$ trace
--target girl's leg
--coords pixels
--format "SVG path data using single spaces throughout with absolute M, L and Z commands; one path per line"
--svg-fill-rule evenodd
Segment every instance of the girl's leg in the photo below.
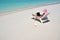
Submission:
M 32 14 L 32 18 L 37 19 L 37 18 L 36 14 Z
M 36 17 L 34 16 L 31 17 L 34 19 L 36 19 Z

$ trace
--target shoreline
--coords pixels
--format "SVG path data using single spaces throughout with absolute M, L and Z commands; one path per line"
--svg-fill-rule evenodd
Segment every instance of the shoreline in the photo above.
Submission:
M 21 11 L 23 11 L 28 9 L 32 9 L 40 7 L 48 6 L 53 5 L 60 4 L 60 2 L 53 2 L 55 3 L 50 3 L 44 4 L 38 5 L 40 4 L 36 5 L 33 5 L 20 8 L 12 9 L 14 10 L 10 9 L 12 10 L 0 11 L 0 16 L 9 14 Z
M 57 5 L 53 5 L 47 6 L 39 7 L 31 9 L 29 9 L 22 11 L 16 11 L 15 13 L 11 12 L 10 14 L 8 13 L 4 15 L 2 14 L 0 17 L 0 33 L 1 37 L 0 35 L 1 39 L 2 40 L 60 40 L 60 22 L 59 24 L 60 20 L 60 17 L 59 19 L 60 15 L 60 10 L 59 12 L 60 8 L 60 4 L 55 4 Z M 48 11 L 49 15 L 47 16 L 48 18 L 48 20 L 51 20 L 49 22 L 42 24 L 39 22 L 32 19 L 31 20 L 32 16 L 32 13 L 34 13 L 38 11 L 41 13 L 44 8 L 46 8 Z

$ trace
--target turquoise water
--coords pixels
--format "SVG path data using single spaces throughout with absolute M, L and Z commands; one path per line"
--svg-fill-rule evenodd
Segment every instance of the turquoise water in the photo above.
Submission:
M 22 7 L 29 6 L 37 4 L 42 4 L 49 3 L 56 2 L 60 1 L 60 0 L 0 0 L 0 11 L 2 11 L 12 9 L 18 8 Z

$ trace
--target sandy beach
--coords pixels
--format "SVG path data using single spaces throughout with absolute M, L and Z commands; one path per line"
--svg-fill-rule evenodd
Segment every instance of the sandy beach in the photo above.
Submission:
M 60 40 L 60 17 L 59 19 L 60 15 L 60 3 L 58 4 L 57 4 L 46 6 L 40 6 L 42 7 L 39 6 L 35 8 L 27 9 L 23 11 L 11 12 L 11 14 L 8 14 L 8 11 L 7 14 L 9 15 L 4 15 L 0 16 L 0 40 Z M 47 9 L 50 14 L 49 13 L 48 17 L 50 21 L 50 22 L 42 24 L 40 22 L 36 21 L 35 21 L 32 19 L 31 18 L 33 13 L 36 13 L 38 11 L 42 12 L 43 9 Z M 38 24 L 36 25 L 33 24 Z M 1 14 L 1 13 L 0 12 L 0 14 Z

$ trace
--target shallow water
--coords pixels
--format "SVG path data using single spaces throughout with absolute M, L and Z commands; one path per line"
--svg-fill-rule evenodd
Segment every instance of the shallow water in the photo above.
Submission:
M 2 11 L 12 9 L 23 7 L 32 5 L 39 4 L 43 4 L 47 3 L 58 2 L 60 0 L 0 0 L 0 11 Z

